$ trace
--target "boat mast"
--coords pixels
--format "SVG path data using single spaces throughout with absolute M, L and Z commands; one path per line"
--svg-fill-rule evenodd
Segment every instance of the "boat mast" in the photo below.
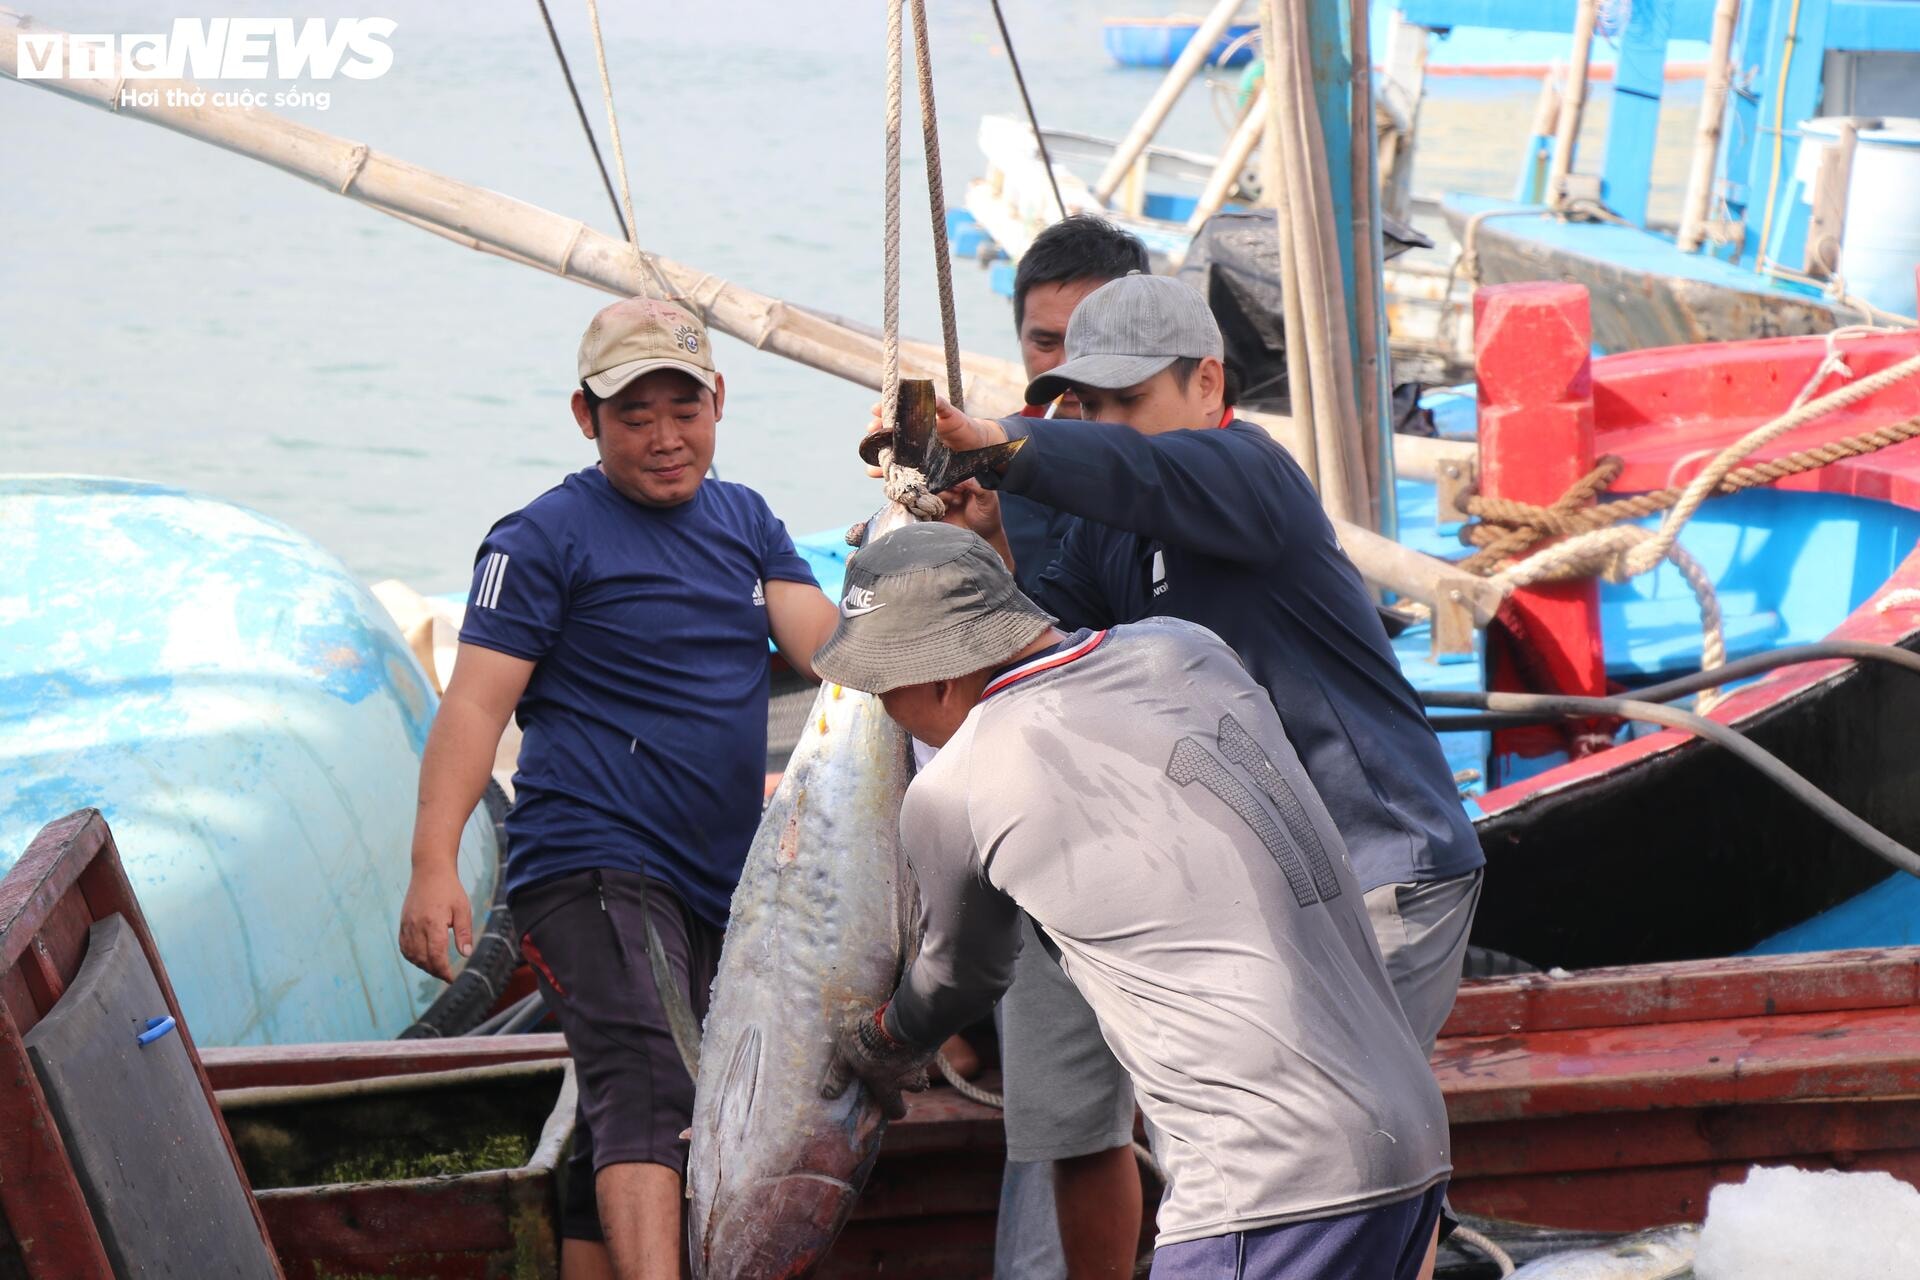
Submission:
M 1276 206 L 1284 302 L 1289 394 L 1307 446 L 1301 459 L 1330 513 L 1389 534 L 1394 527 L 1392 443 L 1388 407 L 1383 270 L 1366 6 L 1346 0 L 1263 0 L 1267 190 Z

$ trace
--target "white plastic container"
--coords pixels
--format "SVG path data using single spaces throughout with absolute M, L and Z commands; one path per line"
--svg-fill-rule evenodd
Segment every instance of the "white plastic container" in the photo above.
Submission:
M 1905 117 L 1860 118 L 1858 132 L 1849 180 L 1839 267 L 1849 293 L 1888 311 L 1911 317 L 1916 315 L 1915 269 L 1920 267 L 1920 119 Z M 1799 127 L 1805 139 L 1796 168 L 1804 199 L 1811 199 L 1812 178 L 1825 147 L 1837 143 L 1845 118 L 1810 119 Z

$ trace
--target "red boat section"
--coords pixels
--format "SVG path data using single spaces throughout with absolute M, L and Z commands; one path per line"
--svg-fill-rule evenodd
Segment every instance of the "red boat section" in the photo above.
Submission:
M 1478 290 L 1474 296 L 1480 489 L 1484 495 L 1550 506 L 1592 469 L 1596 458 L 1589 303 L 1585 287 L 1555 283 L 1533 283 Z M 1550 691 L 1597 697 L 1607 692 L 1597 580 L 1587 579 L 1520 589 L 1504 604 L 1499 626 L 1488 630 L 1488 689 L 1507 692 Z M 1583 727 L 1552 724 L 1497 731 L 1493 747 L 1499 755 L 1537 756 L 1564 750 L 1577 757 L 1607 738 L 1581 731 Z
M 1471 1212 L 1560 1226 L 1619 1231 L 1702 1217 L 1713 1184 L 1740 1180 L 1751 1163 L 1882 1170 L 1920 1182 L 1920 948 L 1705 961 L 1592 971 L 1557 979 L 1535 974 L 1465 987 L 1433 1059 L 1454 1126 L 1454 1204 Z
M 1879 335 L 1835 341 L 1811 337 L 1647 350 L 1592 360 L 1589 378 L 1575 360 L 1575 347 L 1586 340 L 1586 292 L 1577 286 L 1540 283 L 1482 288 L 1475 297 L 1484 483 L 1491 494 L 1549 502 L 1587 469 L 1579 464 L 1612 453 L 1625 464 L 1608 492 L 1625 495 L 1686 483 L 1721 449 L 1788 410 L 1833 354 L 1843 356 L 1848 373 L 1826 371 L 1811 394 L 1822 394 L 1920 353 L 1920 333 Z M 1598 651 L 1598 615 L 1547 588 L 1518 592 L 1510 604 L 1528 623 L 1527 641 L 1550 657 L 1537 674 L 1553 676 L 1548 687 L 1587 693 L 1592 677 L 1584 656 Z M 1857 496 L 1920 509 L 1920 438 L 1788 478 L 1779 488 Z M 1493 790 L 1479 800 L 1481 812 L 1492 815 L 1548 793 L 1579 785 L 1690 743 L 1691 736 L 1663 730 Z M 1775 440 L 1746 459 L 1759 463 L 1842 436 L 1920 416 L 1920 377 L 1895 384 Z M 1920 632 L 1920 604 L 1881 605 L 1895 591 L 1920 587 L 1920 556 L 1910 556 L 1882 588 L 1832 634 L 1833 638 L 1897 644 Z M 1786 668 L 1721 702 L 1710 715 L 1735 724 L 1852 667 L 1838 661 Z M 1510 683 L 1495 654 L 1496 688 Z

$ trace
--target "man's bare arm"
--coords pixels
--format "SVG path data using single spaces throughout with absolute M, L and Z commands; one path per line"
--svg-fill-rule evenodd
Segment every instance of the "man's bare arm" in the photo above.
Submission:
M 450 928 L 461 956 L 472 948 L 472 908 L 458 875 L 457 860 L 461 832 L 485 790 L 501 735 L 531 677 L 536 663 L 475 645 L 461 643 L 452 679 L 431 727 L 422 760 L 412 852 L 412 872 L 399 926 L 399 945 L 404 956 L 416 966 L 447 981 L 454 975 L 447 954 L 447 935 Z
M 793 668 L 808 679 L 816 679 L 812 664 L 813 655 L 832 633 L 837 621 L 837 611 L 833 603 L 813 584 L 773 579 L 765 584 L 770 631 L 777 649 Z

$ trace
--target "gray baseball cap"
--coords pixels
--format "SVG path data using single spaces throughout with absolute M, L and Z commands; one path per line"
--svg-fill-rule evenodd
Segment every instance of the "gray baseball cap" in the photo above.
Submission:
M 914 523 L 889 532 L 860 549 L 848 562 L 836 629 L 813 657 L 814 670 L 824 679 L 851 689 L 877 694 L 912 685 L 954 678 L 1004 663 L 1037 638 L 1055 620 L 1021 592 L 996 551 L 972 531 L 942 523 Z
M 1072 313 L 1066 335 L 1067 361 L 1029 383 L 1027 404 L 1045 404 L 1076 385 L 1116 391 L 1150 379 L 1180 358 L 1223 358 L 1224 346 L 1220 330 L 1202 294 L 1177 278 L 1136 273 L 1111 281 L 1088 295 Z

